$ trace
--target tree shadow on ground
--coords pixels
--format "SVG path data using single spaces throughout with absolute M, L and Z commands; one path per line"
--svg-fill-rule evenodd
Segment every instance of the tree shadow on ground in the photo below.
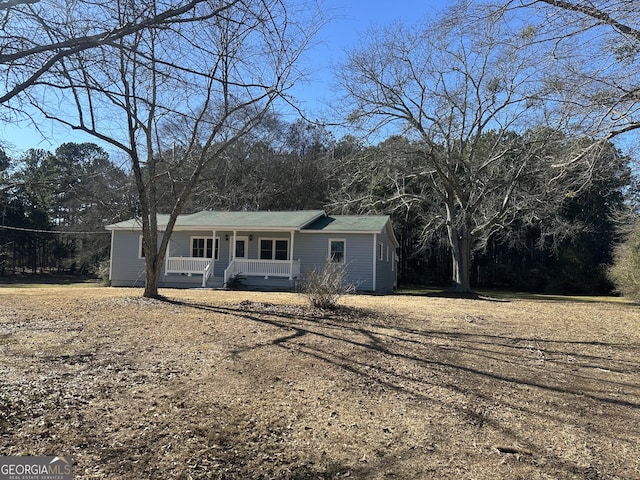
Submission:
M 266 348 L 276 347 L 311 358 L 320 365 L 341 370 L 351 379 L 352 387 L 372 395 L 390 391 L 416 402 L 421 402 L 452 413 L 472 425 L 484 426 L 517 446 L 494 446 L 499 453 L 528 455 L 545 465 L 546 473 L 588 477 L 590 467 L 555 454 L 545 447 L 546 438 L 534 439 L 526 429 L 486 413 L 497 408 L 509 411 L 540 424 L 550 422 L 561 425 L 573 422 L 572 428 L 583 428 L 583 419 L 591 410 L 606 406 L 609 417 L 625 424 L 627 415 L 636 414 L 640 408 L 638 383 L 633 380 L 640 371 L 640 362 L 613 358 L 610 352 L 617 349 L 640 353 L 640 345 L 600 342 L 562 341 L 504 335 L 428 329 L 408 328 L 368 315 L 366 311 L 352 311 L 350 320 L 302 308 L 296 311 L 279 311 L 277 306 L 268 305 L 264 308 L 249 303 L 235 307 L 217 306 L 171 300 L 176 305 L 232 316 L 273 329 L 269 341 L 249 342 L 232 350 L 237 357 Z M 593 421 L 588 428 L 613 442 L 620 442 L 619 432 L 609 431 L 604 420 L 601 424 Z M 379 459 L 379 468 L 394 460 L 386 457 Z M 605 373 L 615 372 L 630 377 L 624 380 Z M 433 393 L 443 390 L 449 391 L 448 397 Z M 628 443 L 639 435 L 628 435 Z
M 26 274 L 20 274 L 0 276 L 0 285 L 9 285 L 13 286 L 20 285 L 58 285 L 87 284 L 99 283 L 100 279 L 95 275 L 78 274 L 68 273 L 37 273 L 35 274 L 30 273 Z
M 444 290 L 417 292 L 403 292 L 397 293 L 398 296 L 417 297 L 452 299 L 462 299 L 492 302 L 498 302 L 503 303 L 510 302 L 510 300 L 506 298 L 500 298 L 475 292 L 459 292 L 449 289 L 444 289 Z

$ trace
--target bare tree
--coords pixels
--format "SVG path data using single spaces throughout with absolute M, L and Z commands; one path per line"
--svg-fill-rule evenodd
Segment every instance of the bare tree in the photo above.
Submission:
M 640 11 L 637 2 L 626 0 L 595 0 L 587 1 L 565 0 L 536 0 L 532 1 L 508 2 L 507 8 L 524 6 L 527 12 L 539 12 L 547 21 L 536 26 L 552 44 L 561 61 L 567 83 L 580 83 L 584 86 L 573 100 L 580 103 L 598 122 L 594 133 L 610 139 L 629 132 L 636 134 L 640 127 L 640 78 L 637 71 L 640 66 Z M 615 248 L 614 261 L 609 273 L 620 292 L 638 301 L 639 286 L 637 276 L 639 260 L 638 245 L 640 226 L 637 220 L 637 207 L 631 199 L 628 212 L 618 218 L 620 231 L 627 238 Z
M 7 107 L 7 102 L 17 96 L 47 75 L 52 68 L 71 56 L 102 45 L 106 45 L 141 31 L 184 21 L 184 16 L 208 0 L 194 0 L 174 3 L 168 2 L 160 4 L 152 11 L 141 10 L 139 16 L 123 19 L 113 14 L 113 2 L 73 2 L 62 0 L 10 0 L 0 4 L 2 35 L 0 39 L 0 63 L 3 67 L 4 91 L 0 96 L 0 102 Z M 221 13 L 236 2 L 225 2 L 219 8 Z
M 532 45 L 531 32 L 526 26 L 505 22 L 502 17 L 478 13 L 466 7 L 459 6 L 452 9 L 441 20 L 412 27 L 397 24 L 380 32 L 373 32 L 366 46 L 351 53 L 342 74 L 342 86 L 347 91 L 352 120 L 361 122 L 372 129 L 393 128 L 410 140 L 405 147 L 396 151 L 394 160 L 408 166 L 383 173 L 392 184 L 392 194 L 403 208 L 424 208 L 425 203 L 439 206 L 441 212 L 426 219 L 425 233 L 444 225 L 447 230 L 452 256 L 454 291 L 470 292 L 470 264 L 472 251 L 483 246 L 491 235 L 518 219 L 534 219 L 586 181 L 598 155 L 597 150 L 590 142 L 582 148 L 566 148 L 573 143 L 566 135 L 572 113 L 557 101 L 550 101 L 552 86 L 547 82 L 548 58 L 542 57 Z M 373 166 L 367 165 L 362 170 L 373 171 Z
M 302 17 L 305 10 L 293 11 L 281 0 L 247 0 L 171 2 L 124 0 L 117 2 L 73 2 L 52 13 L 58 17 L 49 22 L 47 5 L 38 4 L 39 10 L 31 10 L 33 21 L 39 23 L 46 44 L 66 45 L 67 39 L 94 37 L 93 31 L 112 32 L 114 23 L 128 34 L 108 34 L 109 38 L 93 44 L 91 48 L 71 47 L 55 54 L 56 61 L 47 62 L 46 76 L 33 74 L 29 63 L 12 65 L 14 76 L 24 75 L 30 86 L 21 91 L 20 100 L 34 106 L 46 117 L 87 133 L 117 148 L 126 154 L 136 183 L 145 248 L 146 270 L 145 297 L 157 297 L 159 277 L 174 224 L 204 168 L 254 128 L 279 99 L 286 98 L 286 93 L 301 74 L 295 66 L 314 32 L 314 16 Z M 164 235 L 158 236 L 158 180 L 171 174 L 163 160 L 167 151 L 175 152 L 170 162 L 188 173 L 188 180 L 179 184 Z M 164 22 L 146 23 L 144 28 L 129 29 L 148 19 L 157 19 L 163 12 L 180 10 Z
M 535 33 L 536 44 L 554 58 L 554 67 L 548 76 L 555 82 L 557 94 L 569 89 L 571 95 L 559 95 L 559 99 L 582 116 L 592 119 L 585 126 L 591 136 L 609 139 L 640 128 L 640 79 L 637 75 L 640 57 L 640 10 L 635 2 L 627 0 L 594 0 L 588 1 L 566 0 L 513 0 L 499 5 L 499 11 L 518 10 L 527 20 L 529 29 Z

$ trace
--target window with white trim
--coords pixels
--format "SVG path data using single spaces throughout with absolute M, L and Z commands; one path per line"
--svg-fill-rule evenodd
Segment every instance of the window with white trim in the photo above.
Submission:
M 289 260 L 289 241 L 286 239 L 279 239 L 261 238 L 259 242 L 260 248 L 260 259 L 265 260 Z
M 191 237 L 191 256 L 199 258 L 212 258 L 214 253 L 213 246 L 213 237 Z M 219 237 L 216 237 L 215 242 L 215 260 L 219 260 Z
M 138 258 L 141 259 L 145 258 L 145 247 L 144 238 L 141 234 L 139 237 L 139 239 Z
M 331 263 L 344 263 L 346 255 L 346 239 L 329 239 L 329 247 L 328 258 Z
M 384 250 L 384 246 L 382 242 L 379 242 L 378 245 L 378 260 L 382 261 L 384 258 L 383 254 Z

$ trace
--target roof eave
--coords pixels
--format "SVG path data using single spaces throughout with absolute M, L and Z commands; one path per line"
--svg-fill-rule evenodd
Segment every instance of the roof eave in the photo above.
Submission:
M 284 231 L 288 232 L 300 230 L 300 227 L 280 227 L 276 226 L 268 227 L 242 226 L 218 225 L 210 225 L 208 226 L 175 226 L 173 231 L 205 231 L 209 232 L 213 230 L 220 231 L 251 231 L 249 232 L 258 231 L 269 232 L 280 231 Z

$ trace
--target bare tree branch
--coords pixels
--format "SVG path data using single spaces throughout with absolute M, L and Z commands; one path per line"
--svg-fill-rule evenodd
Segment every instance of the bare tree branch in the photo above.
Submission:
M 198 18 L 183 19 L 182 16 L 208 0 L 191 0 L 181 6 L 172 8 L 135 22 L 129 22 L 111 29 L 107 29 L 95 34 L 70 38 L 59 41 L 55 41 L 30 48 L 18 49 L 12 53 L 6 53 L 0 54 L 0 64 L 10 66 L 19 61 L 23 62 L 31 58 L 37 58 L 42 54 L 49 54 L 48 58 L 40 63 L 38 67 L 0 97 L 0 104 L 6 102 L 35 84 L 42 76 L 63 59 L 84 51 L 104 45 L 112 44 L 120 39 L 151 28 L 166 27 L 172 23 L 203 20 L 219 15 L 231 8 L 242 0 L 230 1 L 215 9 L 205 16 Z M 9 34 L 3 38 L 7 47 L 0 50 L 14 50 L 13 43 L 14 39 Z M 8 9 L 19 5 L 36 3 L 41 0 L 35 1 L 17 1 L 4 8 Z M 34 20 L 46 24 L 43 18 L 38 15 L 34 15 Z
M 38 2 L 41 0 L 11 0 L 0 3 L 0 10 L 5 10 L 21 5 L 33 4 Z
M 538 2 L 547 4 L 559 8 L 576 12 L 588 16 L 614 28 L 616 30 L 625 35 L 628 35 L 640 41 L 640 30 L 616 19 L 609 13 L 593 5 L 586 4 L 585 2 L 574 2 L 563 0 L 537 0 Z

